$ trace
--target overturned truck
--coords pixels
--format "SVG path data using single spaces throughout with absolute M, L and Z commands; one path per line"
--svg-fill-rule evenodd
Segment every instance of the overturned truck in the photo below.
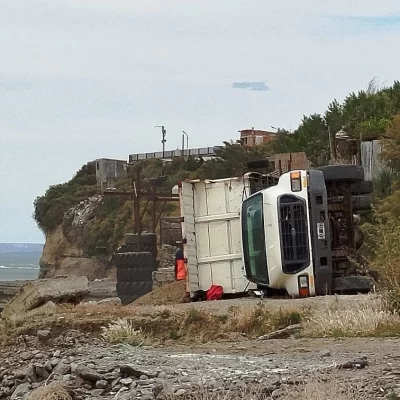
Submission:
M 268 293 L 283 291 L 293 297 L 303 297 L 336 293 L 352 293 L 369 292 L 374 282 L 370 277 L 358 274 L 354 261 L 363 241 L 363 236 L 358 224 L 360 213 L 371 208 L 373 186 L 371 181 L 365 181 L 363 168 L 356 165 L 333 165 L 309 170 L 295 170 L 282 174 L 279 178 L 258 173 L 248 173 L 242 178 L 182 182 L 179 187 L 182 221 L 183 245 L 187 271 L 187 290 L 193 298 L 198 291 L 205 291 L 212 285 L 221 285 L 226 293 L 236 293 L 262 291 Z

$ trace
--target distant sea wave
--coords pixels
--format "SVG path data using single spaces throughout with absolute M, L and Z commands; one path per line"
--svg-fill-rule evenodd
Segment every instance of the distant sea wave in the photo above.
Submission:
M 38 278 L 39 272 L 39 261 L 41 254 L 40 252 L 22 253 L 14 252 L 16 253 L 12 253 L 0 254 L 0 281 L 27 280 L 33 280 Z
M 18 266 L 6 266 L 0 265 L 0 269 L 16 269 L 14 268 L 21 269 L 31 269 L 38 270 L 40 267 L 38 265 L 34 265 Z

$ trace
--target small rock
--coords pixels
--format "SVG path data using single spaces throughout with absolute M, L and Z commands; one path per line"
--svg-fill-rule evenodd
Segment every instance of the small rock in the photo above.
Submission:
M 96 370 L 83 366 L 79 366 L 76 370 L 76 374 L 83 379 L 87 381 L 95 383 L 96 382 L 103 379 L 103 376 L 95 371 Z
M 133 380 L 132 378 L 123 378 L 125 379 L 121 379 L 120 382 L 122 384 L 126 386 L 130 386 L 128 385 L 132 384 Z
M 77 368 L 78 368 L 78 364 L 74 363 L 71 363 L 70 366 L 71 373 L 75 373 Z
M 24 379 L 27 377 L 33 377 L 34 373 L 34 368 L 33 364 L 31 364 L 27 366 L 19 369 L 15 372 L 14 377 L 16 379 Z
M 49 376 L 49 372 L 48 372 L 43 364 L 36 364 L 34 369 L 37 376 L 42 377 L 40 378 L 47 379 Z
M 274 399 L 281 397 L 284 393 L 285 392 L 281 389 L 276 389 L 272 392 L 271 397 Z
M 95 389 L 91 391 L 91 395 L 95 397 L 102 396 L 103 392 L 104 394 L 104 389 Z
M 50 360 L 50 362 L 53 368 L 57 365 L 59 364 L 59 360 L 57 359 L 54 359 Z
M 67 374 L 63 376 L 62 379 L 64 382 L 68 382 L 72 380 L 72 378 L 71 374 Z
M 137 396 L 137 391 L 134 389 L 127 392 L 122 392 L 122 394 L 117 397 L 118 399 L 125 400 L 131 400 L 136 398 Z M 141 399 L 143 398 L 142 396 Z
M 53 357 L 56 358 L 60 358 L 61 355 L 61 351 L 59 350 L 57 350 L 53 353 Z
M 31 385 L 28 383 L 22 383 L 16 387 L 11 397 L 11 400 L 21 399 L 28 393 L 31 388 Z
M 157 398 L 158 395 L 163 391 L 164 387 L 162 384 L 158 384 L 154 386 L 152 390 L 153 390 L 154 397 Z
M 120 377 L 120 373 L 118 372 L 108 372 L 103 375 L 103 376 L 105 380 L 109 381 L 113 381 L 118 378 Z
M 53 367 L 50 361 L 46 361 L 44 365 L 46 369 L 48 372 L 52 372 L 53 368 Z
M 121 373 L 138 378 L 139 378 L 144 375 L 145 375 L 144 372 L 141 371 L 132 365 L 127 364 L 125 365 L 121 365 L 120 368 Z
M 184 389 L 178 389 L 175 393 L 176 396 L 182 396 L 186 394 L 186 390 Z
M 146 375 L 141 375 L 140 378 L 140 380 L 148 380 L 148 376 Z
M 117 378 L 116 379 L 112 381 L 111 386 L 113 389 L 116 388 L 116 387 L 118 384 L 121 378 L 119 377 Z
M 326 351 L 322 351 L 320 354 L 320 355 L 322 358 L 329 357 L 331 356 L 331 352 L 328 350 L 324 350 Z
M 166 377 L 166 373 L 163 371 L 162 371 L 158 374 L 158 378 L 163 379 L 167 378 Z
M 96 382 L 96 388 L 99 389 L 104 389 L 108 386 L 108 382 L 105 380 L 100 380 Z
M 44 358 L 44 355 L 42 353 L 38 353 L 34 355 L 35 359 L 40 359 Z
M 51 331 L 47 330 L 38 330 L 37 333 L 37 337 L 39 342 L 43 343 L 47 343 L 51 337 Z
M 71 369 L 70 365 L 60 362 L 62 363 L 57 364 L 53 370 L 54 374 L 65 375 L 70 373 L 71 371 Z
M 31 352 L 22 352 L 20 355 L 20 356 L 23 361 L 27 361 L 33 358 L 33 356 Z

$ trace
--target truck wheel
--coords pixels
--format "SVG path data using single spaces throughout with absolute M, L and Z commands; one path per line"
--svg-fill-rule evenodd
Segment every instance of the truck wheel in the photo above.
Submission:
M 369 194 L 373 193 L 374 189 L 373 182 L 371 181 L 363 181 L 353 184 L 351 189 L 353 195 L 360 195 Z
M 148 293 L 152 290 L 152 282 L 117 282 L 116 288 L 118 296 L 121 300 L 122 304 L 128 304 L 134 301 L 140 297 Z
M 125 282 L 148 281 L 152 281 L 153 270 L 148 268 L 138 267 L 125 268 L 127 267 L 123 268 L 117 268 L 117 281 Z
M 363 167 L 355 165 L 331 165 L 318 168 L 316 169 L 323 172 L 325 181 L 328 182 L 332 181 L 357 183 L 364 180 L 364 171 Z
M 356 196 L 352 196 L 352 199 L 353 211 L 366 210 L 372 209 L 371 208 L 372 204 L 373 203 L 371 195 L 358 195 Z
M 373 288 L 374 284 L 374 280 L 368 276 L 354 275 L 350 275 L 352 276 L 340 277 L 334 278 L 332 284 L 332 293 L 345 294 L 351 294 L 366 293 L 370 292 Z
M 127 252 L 125 253 L 118 253 L 114 255 L 113 260 L 117 268 L 123 268 L 130 267 L 128 268 L 137 267 L 142 267 L 151 269 L 155 269 L 156 261 L 152 254 L 147 252 Z
M 139 235 L 137 234 L 131 233 L 127 233 L 124 238 L 125 240 L 125 244 L 130 245 L 134 245 L 139 243 L 143 245 L 156 246 L 157 244 L 157 235 L 153 233 L 142 233 L 140 236 L 140 241 L 139 239 Z
M 134 245 L 123 244 L 117 249 L 116 253 L 138 252 L 148 252 L 152 254 L 154 258 L 157 258 L 157 246 L 153 245 L 134 244 Z

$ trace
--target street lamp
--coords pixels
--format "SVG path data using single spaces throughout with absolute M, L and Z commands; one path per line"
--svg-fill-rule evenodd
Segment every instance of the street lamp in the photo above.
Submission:
M 189 141 L 189 137 L 187 133 L 186 132 L 182 130 L 183 134 L 186 135 L 186 147 L 187 151 L 189 148 L 189 144 L 188 146 Z
M 162 134 L 162 141 L 161 141 L 163 148 L 163 159 L 165 156 L 165 148 L 166 138 L 165 140 L 166 134 L 166 130 L 164 126 L 155 126 L 155 128 L 161 128 Z

